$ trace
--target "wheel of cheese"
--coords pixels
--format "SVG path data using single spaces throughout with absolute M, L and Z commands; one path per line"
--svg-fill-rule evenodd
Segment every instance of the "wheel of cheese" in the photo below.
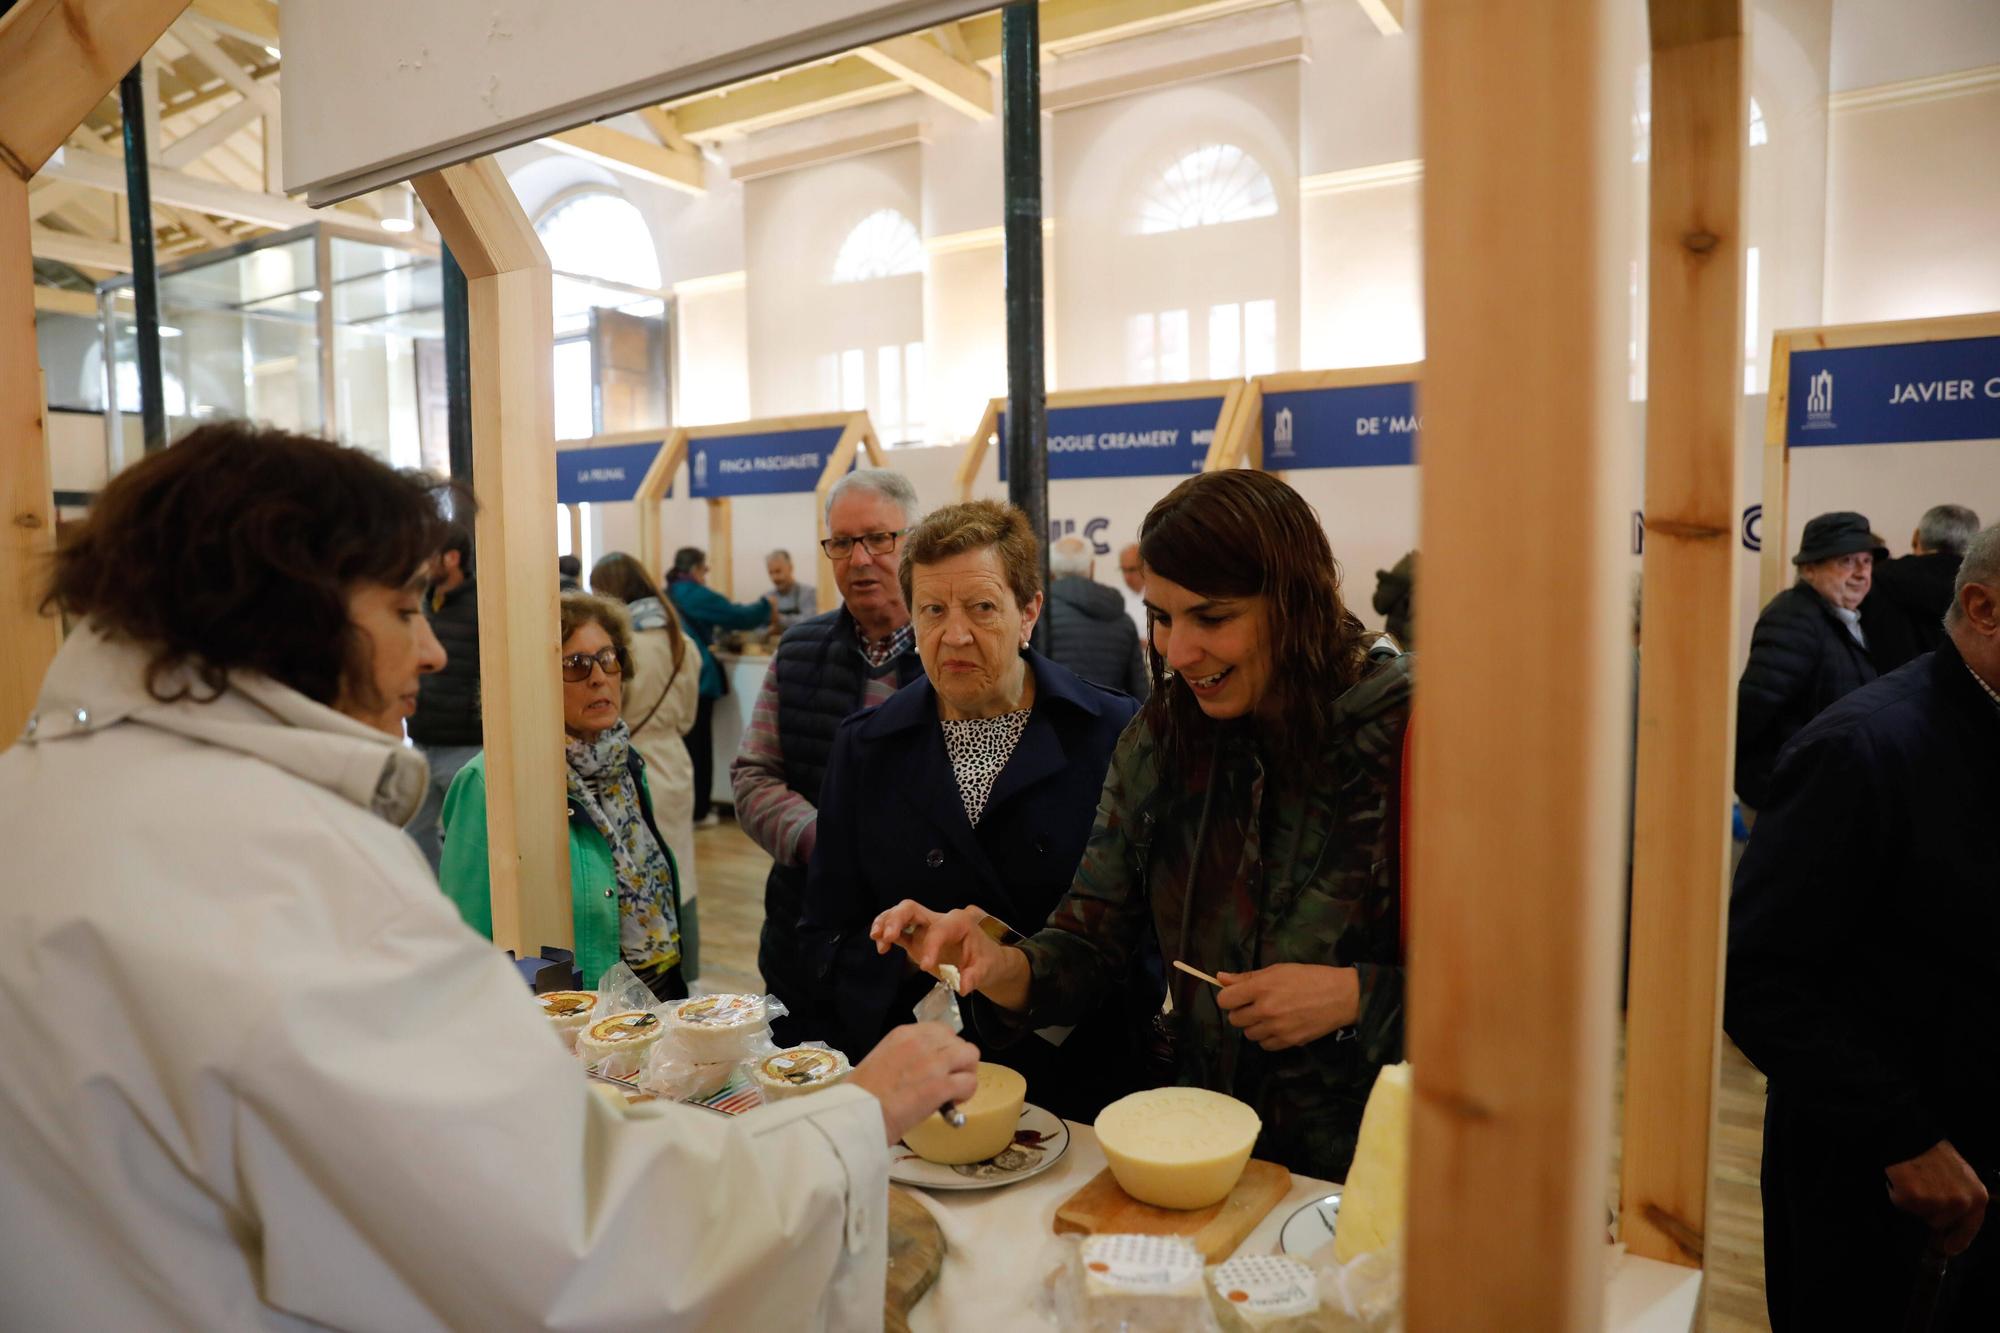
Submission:
M 598 992 L 588 990 L 566 990 L 540 994 L 537 998 L 545 1015 L 567 1048 L 574 1049 L 577 1035 L 589 1021 L 591 1012 L 598 999 Z
M 828 1048 L 801 1046 L 778 1051 L 756 1062 L 751 1068 L 752 1076 L 766 1101 L 777 1101 L 806 1094 L 839 1083 L 850 1070 L 849 1062 L 841 1052 Z
M 768 1035 L 768 1024 L 763 997 L 748 994 L 720 993 L 693 997 L 680 1002 L 667 1010 L 667 1023 L 681 1047 L 694 1062 L 705 1064 L 735 1062 L 750 1058 L 759 1039 Z
M 650 1050 L 664 1035 L 665 1029 L 656 1015 L 648 1011 L 636 1010 L 612 1014 L 588 1025 L 578 1034 L 577 1053 L 586 1063 L 600 1072 L 615 1077 L 631 1079 L 643 1066 Z
M 1232 1097 L 1200 1088 L 1174 1087 L 1142 1091 L 1117 1100 L 1102 1110 L 1094 1130 L 1115 1179 L 1127 1194 L 1141 1202 L 1168 1209 L 1191 1210 L 1213 1205 L 1228 1196 L 1241 1176 L 1261 1128 L 1261 1120 L 1248 1105 Z
M 1355 1154 L 1343 1191 L 1334 1240 L 1334 1256 L 1343 1264 L 1362 1254 L 1384 1249 L 1401 1235 L 1406 1207 L 1412 1083 L 1410 1064 L 1402 1063 L 1381 1069 L 1365 1107 Z
M 971 1100 L 958 1104 L 966 1119 L 963 1128 L 953 1128 L 935 1113 L 904 1134 L 903 1142 L 923 1159 L 942 1165 L 968 1164 L 992 1159 L 1011 1144 L 1025 1101 L 1026 1084 L 1024 1076 L 1005 1066 L 981 1062 L 976 1068 L 977 1088 Z

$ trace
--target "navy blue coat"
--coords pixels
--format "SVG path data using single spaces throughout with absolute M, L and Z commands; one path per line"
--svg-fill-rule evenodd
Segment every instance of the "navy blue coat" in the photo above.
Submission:
M 917 679 L 886 703 L 848 718 L 838 731 L 820 795 L 818 833 L 809 873 L 802 924 L 808 954 L 834 1007 L 836 1044 L 857 1062 L 892 1027 L 910 1021 L 912 1008 L 936 982 L 915 970 L 900 950 L 879 956 L 867 932 L 877 914 L 908 897 L 938 911 L 976 904 L 1027 935 L 1039 929 L 1069 888 L 1083 853 L 1113 750 L 1138 704 L 1122 693 L 1089 684 L 1048 658 L 1029 652 L 1037 692 L 1029 724 L 995 783 L 978 827 L 969 822 L 943 740 L 936 692 L 928 678 Z M 1076 1028 L 1059 1047 L 1035 1035 L 988 1053 L 1028 1077 L 1030 1100 L 1058 1113 L 1089 1121 L 1104 1102 L 1137 1088 L 1142 1042 L 1164 989 L 1157 950 L 1135 962 L 1114 1004 Z

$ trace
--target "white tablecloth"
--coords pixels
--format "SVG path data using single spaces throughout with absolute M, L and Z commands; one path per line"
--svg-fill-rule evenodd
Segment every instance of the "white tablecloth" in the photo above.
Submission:
M 1036 1312 L 1043 1279 L 1056 1262 L 1053 1225 L 1055 1209 L 1105 1167 L 1105 1159 L 1091 1127 L 1070 1123 L 1071 1143 L 1063 1158 L 1047 1171 L 1023 1182 L 991 1190 L 946 1192 L 910 1188 L 938 1220 L 947 1249 L 938 1281 L 916 1306 L 909 1321 L 912 1333 L 1046 1333 L 1053 1327 Z M 1616 1261 L 1608 1292 L 1606 1328 L 1614 1333 L 1689 1333 L 1698 1301 L 1700 1272 L 1621 1254 Z M 1332 1188 L 1327 1182 L 1294 1175 L 1291 1190 L 1249 1235 L 1238 1253 L 1276 1253 L 1284 1222 L 1304 1203 L 1325 1196 Z

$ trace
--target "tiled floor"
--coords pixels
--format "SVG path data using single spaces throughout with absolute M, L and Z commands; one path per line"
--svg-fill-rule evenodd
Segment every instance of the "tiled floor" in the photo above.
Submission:
M 1768 1333 L 1762 1281 L 1761 1206 L 1758 1186 L 1765 1081 L 1731 1045 L 1726 1047 L 1723 1059 L 1707 1279 L 1706 1333 Z M 738 990 L 761 988 L 755 961 L 762 916 L 763 885 L 770 859 L 726 815 L 720 825 L 696 832 L 702 953 L 702 990 Z

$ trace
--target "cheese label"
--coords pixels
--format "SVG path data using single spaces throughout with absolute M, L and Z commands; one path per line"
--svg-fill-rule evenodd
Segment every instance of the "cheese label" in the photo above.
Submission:
M 638 1039 L 652 1035 L 659 1026 L 659 1018 L 648 1012 L 630 1012 L 605 1018 L 590 1028 L 589 1035 L 598 1042 L 609 1043 Z
M 1273 1255 L 1256 1255 L 1229 1260 L 1211 1271 L 1210 1280 L 1219 1295 L 1237 1309 L 1268 1316 L 1302 1316 L 1315 1312 L 1320 1306 L 1316 1279 L 1308 1265 L 1289 1257 Z
M 588 1010 L 595 1004 L 597 997 L 593 992 L 566 991 L 546 994 L 538 997 L 546 1014 L 553 1016 L 569 1017 Z
M 795 1085 L 804 1085 L 826 1080 L 839 1072 L 840 1060 L 832 1052 L 813 1048 L 800 1048 L 780 1052 L 767 1058 L 763 1063 L 763 1072 L 767 1078 Z
M 694 998 L 682 1003 L 676 1011 L 679 1022 L 696 1026 L 729 1026 L 762 1019 L 763 1002 L 757 997 L 741 994 L 716 994 Z
M 1133 1295 L 1182 1295 L 1198 1282 L 1202 1265 L 1201 1255 L 1188 1242 L 1177 1238 L 1140 1235 L 1114 1235 L 1091 1237 L 1082 1244 L 1082 1262 L 1092 1286 Z

